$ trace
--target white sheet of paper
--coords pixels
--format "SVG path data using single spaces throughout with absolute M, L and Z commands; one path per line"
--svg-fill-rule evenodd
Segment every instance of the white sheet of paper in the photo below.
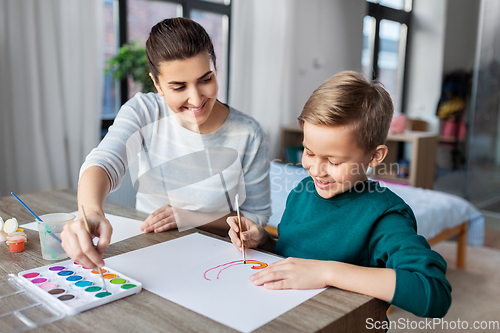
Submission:
M 232 328 L 244 332 L 250 332 L 267 323 L 319 293 L 325 289 L 305 290 L 267 290 L 262 287 L 254 286 L 248 278 L 260 270 L 252 269 L 256 264 L 218 266 L 235 261 L 242 261 L 242 254 L 230 243 L 200 234 L 192 234 L 106 259 L 106 265 L 141 282 L 147 290 Z M 253 250 L 246 250 L 246 260 L 255 260 L 270 264 L 282 258 Z
M 105 214 L 106 217 L 110 222 L 113 228 L 113 231 L 111 239 L 111 244 L 133 237 L 142 233 L 140 230 L 140 226 L 143 221 L 127 218 L 111 214 Z M 38 231 L 38 225 L 36 221 L 25 224 L 20 225 L 20 228 L 24 228 L 33 230 Z M 94 238 L 94 244 L 97 244 L 98 238 Z M 70 214 L 78 215 L 77 211 L 73 212 Z

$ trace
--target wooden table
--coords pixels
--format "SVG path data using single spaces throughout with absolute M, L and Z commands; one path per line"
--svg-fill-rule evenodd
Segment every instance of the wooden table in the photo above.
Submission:
M 104 330 L 120 332 L 237 332 L 230 328 L 143 289 L 139 294 L 133 295 L 73 316 L 67 316 L 60 320 L 37 328 L 36 332 L 100 332 Z M 368 296 L 332 288 L 329 288 L 256 330 L 255 332 L 357 332 L 366 331 L 366 320 L 371 317 L 374 322 L 385 320 L 386 303 Z M 25 229 L 29 241 L 25 245 L 25 252 L 11 253 L 5 243 L 0 245 L 0 278 L 10 273 L 16 274 L 21 271 L 46 265 L 56 262 L 44 260 L 41 255 L 38 232 Z M 68 189 L 19 196 L 37 215 L 55 212 L 67 212 L 77 210 L 76 194 Z M 196 229 L 183 232 L 173 230 L 168 232 L 143 234 L 110 245 L 104 256 L 106 258 L 180 237 L 196 231 L 218 238 L 223 239 Z M 35 220 L 29 213 L 13 196 L 0 197 L 0 216 L 5 220 L 15 216 L 21 225 Z M 148 216 L 134 209 L 107 203 L 104 210 L 108 213 L 135 219 L 143 220 Z

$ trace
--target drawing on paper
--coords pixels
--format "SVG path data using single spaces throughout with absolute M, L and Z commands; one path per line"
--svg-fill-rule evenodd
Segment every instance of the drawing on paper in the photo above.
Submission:
M 220 269 L 218 273 L 217 274 L 216 279 L 219 279 L 221 273 L 228 268 L 231 267 L 244 264 L 244 260 L 236 260 L 238 261 L 234 261 L 220 265 L 217 266 L 209 269 L 205 271 L 204 276 L 206 280 L 210 281 L 213 279 L 208 278 L 207 275 L 209 272 L 218 269 Z M 250 268 L 254 269 L 262 269 L 268 266 L 268 264 L 260 261 L 254 260 L 246 260 L 246 264 L 256 264 Z

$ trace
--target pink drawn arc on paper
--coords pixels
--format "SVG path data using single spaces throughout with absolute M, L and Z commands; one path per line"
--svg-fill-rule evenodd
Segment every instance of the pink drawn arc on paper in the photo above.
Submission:
M 236 260 L 238 261 L 234 261 L 220 265 L 217 266 L 209 269 L 205 271 L 204 276 L 206 280 L 210 281 L 212 280 L 207 277 L 207 273 L 212 270 L 219 268 L 221 268 L 218 274 L 217 275 L 216 279 L 219 279 L 219 277 L 222 271 L 230 267 L 232 267 L 238 265 L 243 265 L 245 261 L 241 260 Z M 262 269 L 268 266 L 268 264 L 260 261 L 254 260 L 246 260 L 246 264 L 257 264 L 251 267 L 253 269 Z

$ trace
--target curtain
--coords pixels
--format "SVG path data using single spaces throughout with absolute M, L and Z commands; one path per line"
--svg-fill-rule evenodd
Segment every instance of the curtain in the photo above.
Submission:
M 251 1 L 243 0 L 233 0 L 232 5 L 231 32 L 230 75 L 229 104 L 239 110 L 254 117 L 260 123 L 267 135 L 270 143 L 270 159 L 278 158 L 281 126 L 293 124 L 297 124 L 297 114 L 290 109 L 290 101 L 292 62 L 292 21 L 295 1 L 287 0 L 255 0 Z
M 88 152 L 97 145 L 99 139 L 104 56 L 103 47 L 103 0 L 0 0 L 0 196 L 12 191 L 20 193 L 40 191 L 61 188 L 76 188 L 79 168 Z

